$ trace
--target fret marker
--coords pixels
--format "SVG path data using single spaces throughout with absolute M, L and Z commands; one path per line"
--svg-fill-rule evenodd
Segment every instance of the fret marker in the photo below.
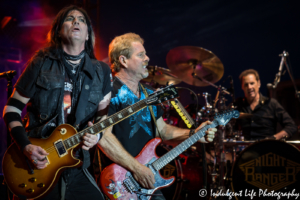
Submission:
M 105 128 L 105 125 L 102 123 L 100 123 L 101 127 L 104 128 Z
M 121 118 L 119 119 L 123 118 L 122 114 L 120 112 L 118 115 L 118 118 Z
M 80 140 L 78 136 L 79 135 L 75 135 L 75 137 L 78 143 L 79 141 L 80 143 Z
M 130 113 L 134 112 L 133 111 L 131 107 L 129 108 L 128 109 L 129 114 Z
M 109 121 L 112 125 L 113 121 L 111 118 L 110 119 L 109 117 Z
M 94 134 L 94 130 L 92 129 L 90 129 L 90 133 L 93 134 Z

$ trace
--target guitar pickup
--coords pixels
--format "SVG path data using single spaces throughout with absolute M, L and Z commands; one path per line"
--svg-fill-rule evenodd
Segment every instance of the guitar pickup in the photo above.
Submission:
M 62 139 L 59 140 L 54 143 L 54 145 L 56 150 L 59 156 L 59 157 L 63 157 L 64 156 L 68 153 L 66 149 L 62 140 Z

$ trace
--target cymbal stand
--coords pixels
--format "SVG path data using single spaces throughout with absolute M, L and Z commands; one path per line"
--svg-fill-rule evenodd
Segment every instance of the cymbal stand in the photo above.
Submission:
M 224 127 L 220 127 L 220 129 L 219 140 L 220 160 L 219 170 L 219 174 L 215 173 L 214 176 L 212 174 L 213 180 L 211 181 L 213 181 L 212 185 L 214 188 L 212 189 L 217 189 L 216 193 L 217 192 L 218 192 L 225 189 L 224 180 L 224 169 L 226 160 L 225 159 L 225 148 L 223 142 L 224 137 L 225 139 L 225 125 Z M 225 110 L 226 108 L 225 104 L 225 100 L 224 96 L 225 94 L 230 95 L 232 94 L 226 90 L 227 89 L 221 86 L 222 85 L 218 86 L 198 76 L 197 75 L 195 72 L 196 63 L 191 61 L 189 64 L 193 67 L 194 70 L 192 74 L 193 77 L 201 81 L 205 82 L 214 87 L 218 89 L 219 97 L 219 111 L 221 110 Z M 219 177 L 219 182 L 217 185 L 219 186 L 216 188 L 213 186 L 216 185 L 216 179 L 215 179 L 218 175 Z M 216 157 L 216 152 L 215 155 Z
M 219 171 L 219 176 L 218 191 L 223 190 L 221 191 L 225 191 L 226 189 L 225 182 L 227 174 L 225 172 L 226 163 L 226 159 L 225 154 L 226 154 L 225 150 L 225 146 L 223 142 L 226 137 L 225 138 L 226 135 L 225 126 L 220 126 L 218 131 L 219 133 L 219 144 L 218 149 L 220 153 L 219 156 L 220 156 Z M 225 88 L 220 85 L 218 88 L 219 96 L 218 102 L 218 106 L 217 107 L 219 112 L 225 111 L 226 110 L 226 106 L 225 101 L 226 103 L 225 94 L 230 94 L 229 92 L 225 90 Z M 221 199 L 223 199 L 222 196 Z
M 193 73 L 192 72 L 192 76 L 197 79 L 201 81 L 205 82 L 221 91 L 223 93 L 229 95 L 231 95 L 231 93 L 226 90 L 227 89 L 221 86 L 218 86 L 204 79 L 197 76 L 197 74 Z
M 205 100 L 205 106 L 207 110 L 210 110 L 212 107 L 209 101 L 208 102 L 208 97 L 211 96 L 211 95 L 206 92 L 205 93 L 204 91 L 203 96 Z
M 204 121 L 211 120 L 212 114 L 213 114 L 212 111 L 212 107 L 211 103 L 208 99 L 208 97 L 212 96 L 211 95 L 205 92 L 201 95 L 204 97 L 205 101 L 205 106 L 202 107 L 200 111 L 201 119 L 206 120 Z

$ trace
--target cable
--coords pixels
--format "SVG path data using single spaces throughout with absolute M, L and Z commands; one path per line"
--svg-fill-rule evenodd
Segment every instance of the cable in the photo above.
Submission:
M 196 113 L 197 115 L 198 107 L 198 103 L 199 105 L 198 98 L 195 92 L 188 88 L 182 87 L 175 87 L 178 89 L 186 89 L 193 93 L 195 95 L 197 103 L 196 109 Z

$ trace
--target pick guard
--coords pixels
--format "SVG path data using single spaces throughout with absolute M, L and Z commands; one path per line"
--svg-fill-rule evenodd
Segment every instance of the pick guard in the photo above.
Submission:
M 156 188 L 152 189 L 148 189 L 140 188 L 142 193 L 151 194 L 152 194 L 159 188 L 165 187 L 168 186 L 173 183 L 174 179 L 175 178 L 168 179 L 164 179 L 159 173 L 159 172 L 152 168 L 151 164 L 157 159 L 154 157 L 144 166 L 146 166 L 151 169 L 154 174 L 155 178 L 155 182 L 154 187 Z M 137 193 L 138 199 L 142 200 L 146 200 L 150 199 L 151 196 L 142 195 Z M 128 171 L 125 176 L 128 178 L 133 175 Z
M 137 188 L 139 193 L 153 194 L 157 189 L 161 188 L 166 187 L 173 183 L 175 179 L 173 175 L 171 178 L 166 179 L 161 176 L 159 172 L 154 169 L 151 164 L 158 159 L 158 157 L 155 152 L 156 147 L 161 141 L 158 137 L 149 141 L 136 158 L 141 164 L 145 165 L 151 169 L 155 176 L 156 181 L 154 185 L 156 189 L 148 189 L 142 188 L 137 184 L 135 180 L 132 181 L 132 175 L 128 170 L 116 164 L 112 164 L 105 168 L 102 172 L 100 178 L 100 186 L 103 192 L 107 195 L 109 199 L 128 200 L 147 200 L 151 199 L 151 196 L 142 195 L 134 192 L 130 193 L 125 185 L 126 180 L 127 180 L 131 177 L 130 183 L 134 183 L 135 190 Z

